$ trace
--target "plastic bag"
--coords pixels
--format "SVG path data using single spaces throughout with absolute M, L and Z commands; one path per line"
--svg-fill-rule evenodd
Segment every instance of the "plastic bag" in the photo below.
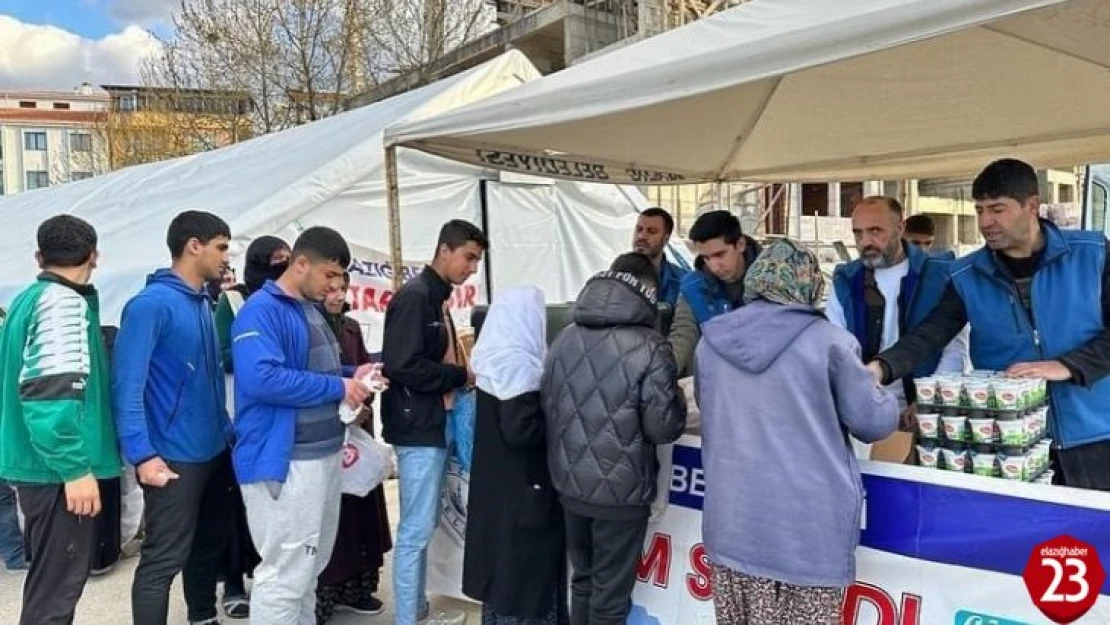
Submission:
M 341 487 L 343 493 L 363 497 L 380 485 L 393 473 L 393 456 L 391 447 L 377 440 L 359 426 L 349 426 L 345 443 L 342 450 Z
M 447 439 L 461 467 L 465 472 L 469 473 L 472 459 L 476 416 L 476 393 L 472 390 L 460 390 L 456 394 L 453 408 L 449 415 Z
M 656 496 L 650 507 L 649 525 L 654 525 L 661 521 L 668 508 L 673 475 L 673 444 L 663 444 L 656 447 L 658 467 Z

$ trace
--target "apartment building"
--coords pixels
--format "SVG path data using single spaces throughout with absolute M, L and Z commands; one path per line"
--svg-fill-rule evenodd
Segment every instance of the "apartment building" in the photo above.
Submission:
M 104 148 L 104 141 L 98 130 L 108 103 L 107 95 L 96 91 L 86 83 L 74 91 L 0 91 L 0 196 L 88 178 L 109 170 Z

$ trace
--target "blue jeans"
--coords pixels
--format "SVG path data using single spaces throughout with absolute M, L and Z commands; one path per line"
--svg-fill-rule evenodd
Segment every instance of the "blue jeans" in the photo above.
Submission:
M 18 522 L 17 502 L 15 491 L 7 484 L 0 480 L 0 557 L 8 569 L 21 569 L 26 567 L 24 547 L 24 538 Z
M 395 625 L 415 625 L 426 602 L 425 590 L 427 562 L 427 548 L 439 521 L 440 496 L 444 480 L 448 452 L 446 448 L 396 446 L 395 450 L 398 460 L 400 496 L 400 515 L 393 557 L 393 571 L 395 614 Z

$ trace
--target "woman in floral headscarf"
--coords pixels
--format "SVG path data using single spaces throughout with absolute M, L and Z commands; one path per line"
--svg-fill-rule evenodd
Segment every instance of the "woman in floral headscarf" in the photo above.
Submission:
M 897 428 L 898 400 L 879 387 L 860 359 L 858 342 L 848 333 L 832 325 L 815 308 L 825 287 L 816 256 L 790 240 L 780 240 L 764 250 L 745 275 L 744 307 L 706 322 L 697 352 L 706 486 L 703 515 L 703 540 L 714 567 L 714 599 L 718 623 L 752 625 L 839 625 L 843 590 L 855 580 L 854 550 L 857 545 L 863 494 L 858 467 L 847 438 L 849 433 L 866 442 L 882 440 Z

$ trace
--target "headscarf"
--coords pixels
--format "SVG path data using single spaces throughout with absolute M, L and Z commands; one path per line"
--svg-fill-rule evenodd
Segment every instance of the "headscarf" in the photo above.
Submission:
M 818 260 L 812 252 L 789 239 L 780 239 L 765 249 L 748 269 L 745 277 L 744 290 L 744 299 L 745 303 L 760 299 L 783 305 L 793 305 L 816 306 L 823 293 L 825 284 Z
M 243 275 L 246 288 L 249 295 L 260 289 L 267 280 L 275 280 L 281 276 L 287 268 L 288 264 L 271 265 L 271 259 L 275 251 L 283 249 L 290 249 L 288 244 L 278 237 L 270 236 L 260 236 L 251 242 L 247 250 Z
M 500 400 L 507 400 L 525 393 L 539 390 L 546 350 L 546 313 L 543 293 L 537 287 L 525 286 L 499 292 L 489 311 L 477 342 L 471 354 L 471 365 L 476 377 L 477 387 Z

